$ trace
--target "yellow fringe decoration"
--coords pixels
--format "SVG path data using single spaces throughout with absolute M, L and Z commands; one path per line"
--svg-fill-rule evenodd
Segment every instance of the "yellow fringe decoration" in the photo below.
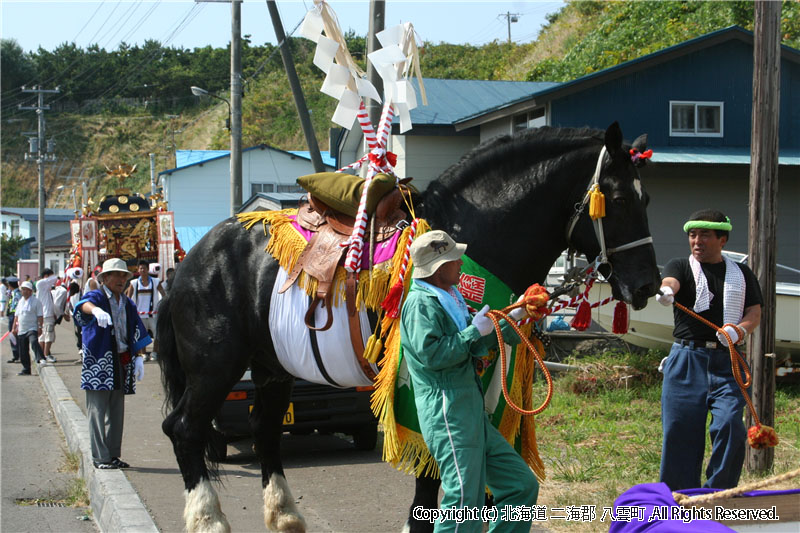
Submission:
M 276 259 L 281 267 L 288 272 L 292 271 L 300 254 L 307 245 L 307 241 L 294 227 L 289 217 L 298 214 L 296 207 L 279 211 L 255 211 L 236 215 L 247 231 L 260 221 L 263 225 L 265 234 L 271 236 L 266 251 Z M 366 308 L 377 312 L 389 289 L 394 266 L 398 261 L 397 250 L 393 259 L 373 266 L 373 271 L 360 271 L 356 302 L 356 306 L 358 310 Z M 346 270 L 342 267 L 338 267 L 335 273 L 331 291 L 333 298 L 333 305 L 338 306 L 345 300 L 345 292 Z M 316 279 L 303 272 L 298 276 L 297 283 L 310 297 L 316 293 L 318 284 Z M 399 251 L 400 261 L 404 251 Z M 399 243 L 404 243 L 402 234 Z M 402 247 L 398 244 L 398 250 Z

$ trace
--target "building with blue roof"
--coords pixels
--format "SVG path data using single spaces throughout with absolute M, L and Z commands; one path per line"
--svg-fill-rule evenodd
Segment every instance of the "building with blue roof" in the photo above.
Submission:
M 685 235 L 681 230 L 684 221 L 693 211 L 710 206 L 724 211 L 735 224 L 726 249 L 747 253 L 753 58 L 753 33 L 736 26 L 722 29 L 615 66 L 563 83 L 546 83 L 424 79 L 429 105 L 411 110 L 413 129 L 399 135 L 399 122 L 395 119 L 389 149 L 398 155 L 397 173 L 401 177 L 414 177 L 414 185 L 423 189 L 470 149 L 495 136 L 541 126 L 606 128 L 616 120 L 629 142 L 645 132 L 654 156 L 641 173 L 651 201 L 647 211 L 660 265 L 672 257 L 688 254 Z M 781 56 L 779 151 L 778 263 L 800 269 L 800 157 L 800 51 L 782 45 Z M 341 133 L 336 144 L 339 167 L 354 161 L 363 153 L 361 132 L 357 126 Z
M 213 226 L 230 216 L 230 156 L 228 150 L 176 150 L 176 167 L 158 173 L 170 210 L 174 213 L 176 231 L 182 246 L 187 251 Z M 315 172 L 308 151 L 284 151 L 262 143 L 242 150 L 242 179 L 243 203 L 258 193 L 295 193 L 302 191 L 296 183 L 296 177 Z M 327 170 L 335 170 L 332 159 L 327 152 L 321 152 Z
M 75 211 L 68 209 L 45 208 L 45 240 L 44 244 L 45 258 L 45 265 L 57 273 L 62 273 L 68 260 L 68 253 L 71 247 L 70 226 L 70 221 L 76 217 Z M 17 259 L 38 259 L 38 242 L 39 212 L 38 208 L 31 208 L 3 206 L 0 210 L 0 224 L 2 234 L 8 237 L 20 237 L 26 241 L 24 245 L 17 254 Z

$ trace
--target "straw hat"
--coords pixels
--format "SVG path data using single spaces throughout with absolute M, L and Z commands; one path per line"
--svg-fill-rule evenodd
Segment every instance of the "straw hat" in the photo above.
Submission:
M 97 274 L 97 278 L 102 284 L 105 274 L 113 272 L 125 272 L 129 280 L 133 275 L 127 267 L 127 264 L 121 259 L 117 258 L 113 258 L 105 261 L 102 266 L 102 272 Z

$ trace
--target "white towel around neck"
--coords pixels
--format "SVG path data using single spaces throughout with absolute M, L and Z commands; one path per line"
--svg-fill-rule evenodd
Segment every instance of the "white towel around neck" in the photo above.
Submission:
M 723 256 L 726 265 L 723 295 L 723 324 L 739 324 L 743 315 L 746 284 L 743 273 L 736 263 L 727 257 Z M 699 313 L 709 309 L 711 300 L 714 296 L 709 290 L 707 279 L 700 263 L 690 254 L 689 261 L 696 287 L 696 299 L 694 307 L 695 312 Z

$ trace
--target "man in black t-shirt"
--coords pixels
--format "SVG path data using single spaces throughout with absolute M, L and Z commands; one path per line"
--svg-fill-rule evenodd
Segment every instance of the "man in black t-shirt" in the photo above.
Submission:
M 712 445 L 704 487 L 721 489 L 735 487 L 738 483 L 745 455 L 746 430 L 743 421 L 744 398 L 733 377 L 727 339 L 724 335 L 675 307 L 674 312 L 674 343 L 663 365 L 662 412 L 663 441 L 660 480 L 674 490 L 699 487 L 705 446 L 705 429 L 708 412 L 712 417 L 709 429 Z M 664 267 L 661 292 L 656 298 L 663 306 L 678 302 L 725 330 L 735 344 L 743 343 L 745 339 L 760 323 L 762 297 L 757 279 L 749 267 L 734 262 L 722 255 L 731 227 L 730 220 L 717 210 L 709 210 L 695 212 L 684 226 L 689 238 L 691 257 L 672 260 Z

